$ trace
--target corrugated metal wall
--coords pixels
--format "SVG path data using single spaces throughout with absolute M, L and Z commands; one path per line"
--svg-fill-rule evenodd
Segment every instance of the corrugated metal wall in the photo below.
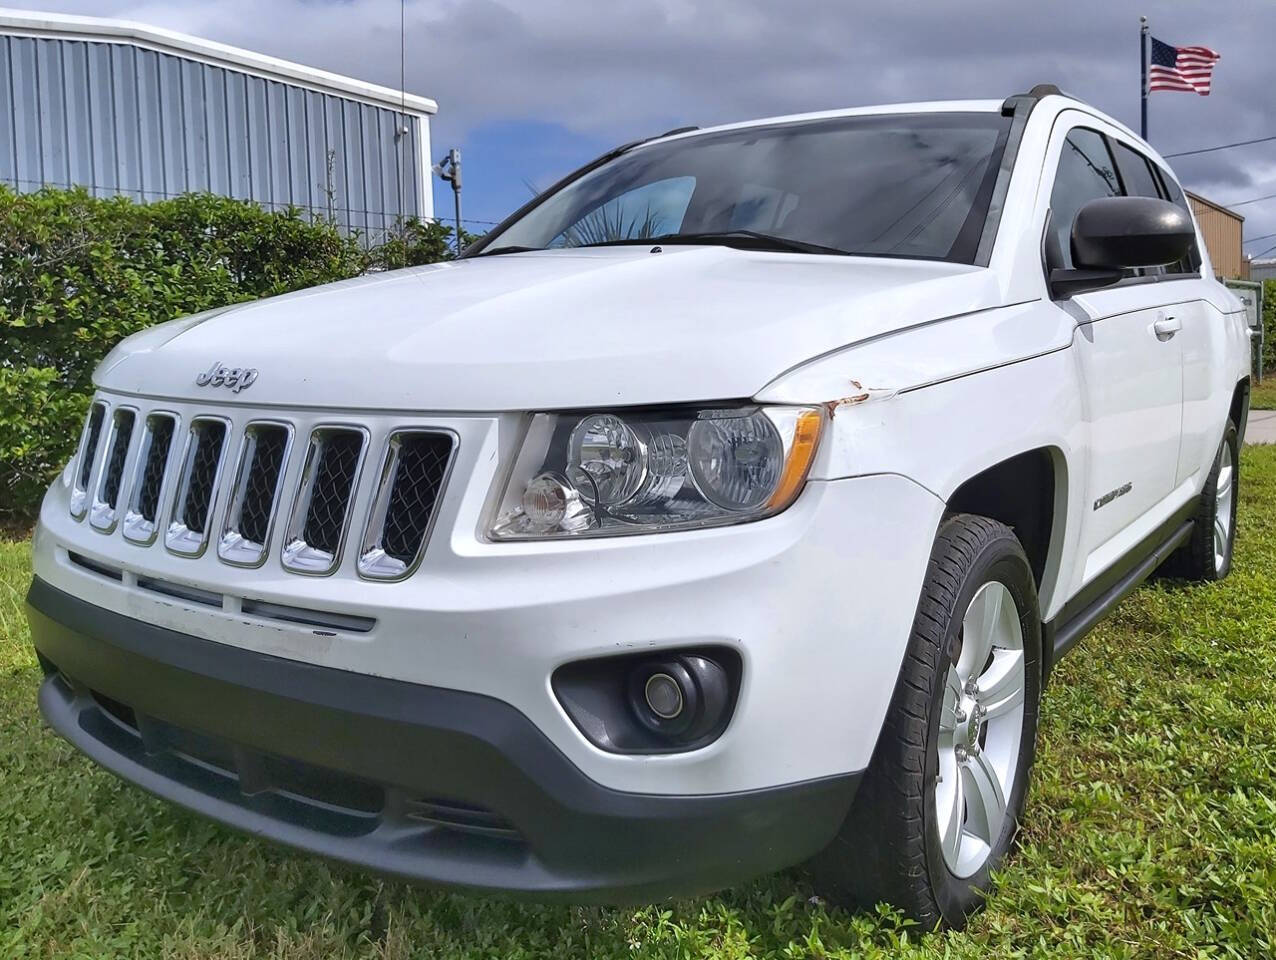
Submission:
M 1244 263 L 1242 255 L 1242 232 L 1243 220 L 1189 194 L 1189 202 L 1197 220 L 1216 274 L 1225 278 L 1244 278 Z
M 418 200 L 419 138 L 428 136 L 428 124 L 409 114 L 405 124 L 397 111 L 127 44 L 0 35 L 0 179 L 25 192 L 47 186 L 83 185 L 99 195 L 122 193 L 146 202 L 191 191 L 206 191 L 255 201 L 269 208 L 301 207 L 375 240 L 401 215 L 422 215 Z
M 1270 279 L 1276 279 L 1276 262 L 1266 261 L 1253 263 L 1250 267 L 1250 275 L 1249 279 L 1256 281 L 1264 281 Z

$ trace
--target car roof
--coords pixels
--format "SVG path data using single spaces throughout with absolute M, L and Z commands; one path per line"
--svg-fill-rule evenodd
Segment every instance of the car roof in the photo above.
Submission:
M 642 145 L 694 137 L 707 134 L 765 126 L 858 116 L 956 112 L 969 113 L 1002 113 L 1010 101 L 990 99 L 969 99 L 894 103 L 862 106 L 774 116 L 699 128 L 682 128 L 644 141 Z M 1039 97 L 1036 107 L 1043 107 L 1056 114 L 1065 109 L 1076 109 L 1101 119 L 1142 143 L 1142 139 L 1124 124 L 1103 112 L 1080 100 L 1062 93 L 1053 92 Z
M 959 101 L 936 101 L 884 104 L 842 108 L 766 117 L 699 128 L 686 128 L 653 138 L 648 143 L 698 136 L 713 133 L 765 126 L 858 116 L 885 115 L 910 113 L 971 112 L 998 112 L 1004 102 L 1000 100 L 963 100 Z

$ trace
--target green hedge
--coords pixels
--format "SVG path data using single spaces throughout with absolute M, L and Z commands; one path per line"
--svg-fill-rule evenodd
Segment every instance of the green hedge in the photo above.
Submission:
M 1262 364 L 1265 374 L 1276 370 L 1276 280 L 1268 279 L 1263 282 L 1263 319 L 1264 335 Z
M 253 204 L 205 194 L 192 194 L 151 204 L 137 204 L 125 198 L 97 198 L 81 190 L 18 194 L 0 185 L 0 527 L 22 526 L 33 517 L 47 484 L 72 454 L 91 389 L 91 371 L 119 340 L 154 323 L 228 304 L 282 293 L 379 270 L 450 258 L 450 229 L 438 223 L 406 222 L 382 245 L 367 250 L 357 237 L 342 236 L 332 224 L 313 221 L 297 209 L 270 213 Z

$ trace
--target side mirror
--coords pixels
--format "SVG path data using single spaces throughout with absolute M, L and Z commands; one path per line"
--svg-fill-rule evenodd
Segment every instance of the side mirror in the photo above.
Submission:
M 1081 208 L 1073 223 L 1071 242 L 1075 270 L 1057 269 L 1050 272 L 1051 293 L 1060 298 L 1109 285 L 1120 280 L 1124 269 L 1175 263 L 1187 254 L 1195 238 L 1195 232 L 1190 217 L 1180 207 L 1160 199 L 1144 197 L 1110 197 L 1091 200 Z

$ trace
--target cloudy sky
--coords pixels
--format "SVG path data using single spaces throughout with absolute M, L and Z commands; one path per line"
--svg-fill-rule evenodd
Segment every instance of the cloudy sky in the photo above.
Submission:
M 458 145 L 465 162 L 465 214 L 480 220 L 496 220 L 529 197 L 529 184 L 543 186 L 616 143 L 686 124 L 699 125 L 838 106 L 928 99 L 1002 97 L 1048 80 L 1138 128 L 1138 15 L 1149 16 L 1154 36 L 1171 43 L 1209 45 L 1222 54 L 1211 96 L 1153 93 L 1150 108 L 1150 141 L 1165 154 L 1276 134 L 1276 3 L 1271 0 L 761 0 L 406 0 L 406 88 L 440 102 L 433 134 L 436 155 Z M 400 0 L 26 0 L 25 6 L 124 17 L 215 39 L 396 87 L 400 86 Z M 1276 192 L 1275 141 L 1171 161 L 1187 186 L 1225 205 Z M 1276 200 L 1240 205 L 1249 239 L 1276 233 Z M 451 209 L 451 195 L 441 183 L 435 194 L 440 212 Z M 1276 243 L 1275 237 L 1246 245 L 1253 255 Z

